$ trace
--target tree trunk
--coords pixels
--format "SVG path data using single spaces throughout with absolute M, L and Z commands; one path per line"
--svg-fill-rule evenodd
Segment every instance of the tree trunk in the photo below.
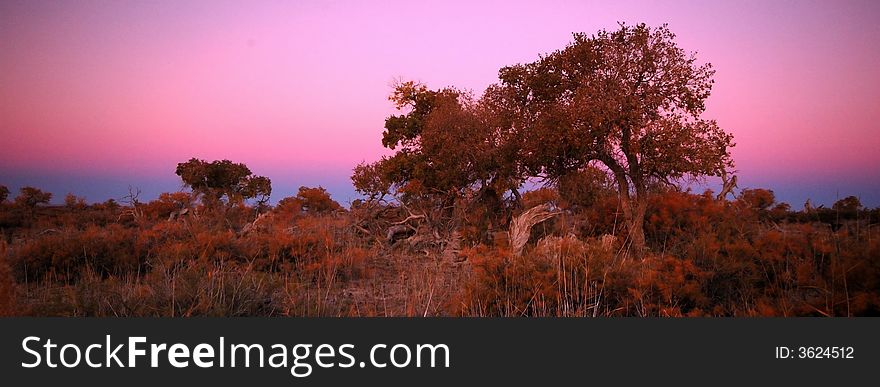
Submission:
M 632 251 L 635 256 L 639 258 L 643 257 L 646 250 L 646 245 L 643 225 L 646 209 L 646 204 L 644 199 L 638 198 L 635 202 L 631 212 L 631 217 L 629 220 L 629 238 L 631 242 Z
M 635 188 L 631 193 L 630 188 L 630 184 L 625 173 L 622 168 L 611 163 L 616 166 L 611 168 L 614 174 L 618 184 L 618 192 L 621 205 L 627 226 L 628 238 L 632 253 L 639 258 L 643 258 L 646 247 L 643 225 L 647 206 L 647 192 L 640 180 L 636 180 L 632 183 Z
M 643 195 L 633 194 L 626 190 L 620 190 L 620 194 L 621 206 L 627 227 L 628 239 L 630 243 L 631 251 L 637 258 L 642 258 L 646 249 L 646 245 L 644 233 L 644 221 L 647 205 L 647 201 Z

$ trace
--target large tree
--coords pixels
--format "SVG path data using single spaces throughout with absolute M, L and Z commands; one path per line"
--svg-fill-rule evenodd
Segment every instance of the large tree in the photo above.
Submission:
M 677 46 L 674 35 L 665 25 L 654 29 L 642 24 L 591 35 L 574 34 L 574 41 L 565 48 L 540 58 L 535 62 L 502 68 L 499 73 L 500 83 L 489 87 L 477 101 L 456 89 L 431 90 L 414 83 L 399 84 L 391 98 L 405 114 L 390 116 L 386 121 L 382 144 L 398 152 L 375 163 L 358 165 L 352 178 L 358 191 L 376 197 L 396 191 L 404 203 L 413 197 L 432 195 L 447 198 L 467 190 L 476 190 L 480 197 L 498 196 L 508 191 L 518 197 L 516 189 L 528 178 L 539 177 L 558 184 L 596 168 L 608 174 L 618 193 L 634 251 L 640 255 L 645 249 L 643 222 L 652 186 L 677 184 L 681 179 L 730 175 L 734 166 L 728 149 L 733 146 L 732 136 L 719 128 L 715 121 L 701 118 L 712 86 L 714 71 L 710 64 L 698 64 L 694 55 Z
M 674 34 L 665 26 L 654 28 L 642 24 L 635 26 L 622 25 L 615 32 L 601 31 L 594 35 L 574 34 L 574 41 L 565 48 L 542 57 L 535 62 L 502 68 L 500 72 L 501 84 L 486 92 L 503 103 L 495 103 L 510 119 L 512 131 L 518 134 L 520 157 L 527 174 L 555 179 L 592 165 L 604 168 L 616 183 L 624 215 L 628 221 L 629 238 L 636 253 L 641 255 L 645 245 L 643 224 L 650 187 L 655 184 L 672 184 L 685 177 L 720 176 L 734 166 L 728 150 L 733 144 L 731 135 L 723 131 L 714 121 L 701 118 L 712 87 L 714 71 L 710 64 L 698 64 L 694 54 L 686 52 L 676 44 Z
M 268 177 L 254 175 L 246 165 L 241 163 L 234 163 L 229 160 L 217 160 L 210 162 L 193 158 L 188 161 L 177 165 L 176 174 L 181 177 L 184 184 L 190 187 L 197 196 L 201 196 L 206 205 L 211 206 L 221 203 L 224 198 L 229 205 L 242 203 L 245 199 L 257 199 L 258 205 L 264 205 L 268 200 L 271 193 L 271 181 Z

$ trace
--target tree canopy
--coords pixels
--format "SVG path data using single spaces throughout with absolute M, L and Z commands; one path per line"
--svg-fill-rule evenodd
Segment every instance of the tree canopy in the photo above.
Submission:
M 277 208 L 282 209 L 292 210 L 296 212 L 301 212 L 315 214 L 321 214 L 341 210 L 342 206 L 337 202 L 331 198 L 330 194 L 321 186 L 313 188 L 304 186 L 300 186 L 297 193 L 294 197 L 288 197 L 280 200 L 278 204 Z
M 684 177 L 720 176 L 734 166 L 728 149 L 733 146 L 732 135 L 724 132 L 715 121 L 701 118 L 712 87 L 714 71 L 710 64 L 698 64 L 695 54 L 686 52 L 675 43 L 675 36 L 665 25 L 655 28 L 641 24 L 636 26 L 621 25 L 615 32 L 601 31 L 594 35 L 576 34 L 571 44 L 534 62 L 501 68 L 500 72 L 501 86 L 489 90 L 509 101 L 506 105 L 522 144 L 523 165 L 529 174 L 555 179 L 590 165 L 599 165 L 608 171 L 616 183 L 624 212 L 630 223 L 630 236 L 636 250 L 644 247 L 644 236 L 641 230 L 649 187 L 654 184 L 672 184 Z
M 208 205 L 220 202 L 225 197 L 227 204 L 236 204 L 248 199 L 257 199 L 259 204 L 265 204 L 271 194 L 271 181 L 268 177 L 254 175 L 246 165 L 241 163 L 234 163 L 229 160 L 217 160 L 210 162 L 193 158 L 188 161 L 177 165 L 176 174 L 181 177 L 185 185 L 189 186 L 196 195 L 201 195 Z
M 392 156 L 383 158 L 377 163 L 359 165 L 355 170 L 353 181 L 357 190 L 366 195 L 379 196 L 398 191 L 412 196 L 455 193 L 469 187 L 488 184 L 493 178 L 491 169 L 485 165 L 490 162 L 492 147 L 486 143 L 486 126 L 482 121 L 479 108 L 470 94 L 452 88 L 429 90 L 426 86 L 412 82 L 405 82 L 396 86 L 390 99 L 404 114 L 390 116 L 386 119 L 382 142 L 383 146 L 398 151 Z
M 698 64 L 695 55 L 680 48 L 666 25 L 654 28 L 641 24 L 634 26 L 621 24 L 619 29 L 589 35 L 577 33 L 568 46 L 529 63 L 503 67 L 499 72 L 500 83 L 489 87 L 479 99 L 453 88 L 429 90 L 425 86 L 409 82 L 398 85 L 390 98 L 405 114 L 391 116 L 386 119 L 382 145 L 398 152 L 373 164 L 358 165 L 352 178 L 358 191 L 376 198 L 390 192 L 447 194 L 473 188 L 514 193 L 528 178 L 542 178 L 551 183 L 574 181 L 569 176 L 595 170 L 606 172 L 621 198 L 621 206 L 629 225 L 631 242 L 637 253 L 644 248 L 643 221 L 651 186 L 676 184 L 683 179 L 732 174 L 733 163 L 729 150 L 734 144 L 732 137 L 713 121 L 701 117 L 712 88 L 714 71 L 710 64 Z M 567 183 L 567 191 L 575 189 Z
M 15 199 L 16 204 L 26 208 L 33 209 L 42 204 L 48 204 L 52 197 L 52 193 L 43 191 L 37 188 L 27 186 L 20 188 L 20 193 Z

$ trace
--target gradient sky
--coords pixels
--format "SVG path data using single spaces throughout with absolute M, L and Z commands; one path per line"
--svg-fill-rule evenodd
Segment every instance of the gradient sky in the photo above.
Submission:
M 452 85 L 480 92 L 496 80 L 499 67 L 533 60 L 568 43 L 572 32 L 615 28 L 617 22 L 659 24 L 668 23 L 680 45 L 716 67 L 716 85 L 705 115 L 735 135 L 734 157 L 740 172 L 740 186 L 769 188 L 798 209 L 807 198 L 830 205 L 838 196 L 857 195 L 870 207 L 880 203 L 880 1 L 724 1 L 562 2 L 540 1 L 455 2 L 159 1 L 53 2 L 3 0 L 0 7 L 0 181 L 14 190 L 25 184 L 53 191 L 59 200 L 69 191 L 95 202 L 124 196 L 129 185 L 142 188 L 144 200 L 181 187 L 174 166 L 192 157 L 235 160 L 272 179 L 275 200 L 294 193 L 299 185 L 323 185 L 342 203 L 356 197 L 349 180 L 351 168 L 361 161 L 375 161 L 384 151 L 380 143 L 384 118 L 395 110 L 387 100 L 394 79 L 421 81 L 434 88 Z

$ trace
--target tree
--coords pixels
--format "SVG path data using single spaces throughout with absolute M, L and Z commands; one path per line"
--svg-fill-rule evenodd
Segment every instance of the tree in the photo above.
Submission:
M 207 206 L 213 206 L 221 202 L 225 197 L 227 205 L 240 204 L 245 200 L 257 198 L 258 205 L 264 205 L 268 200 L 271 193 L 271 180 L 263 176 L 255 176 L 246 165 L 241 163 L 234 163 L 228 160 L 217 160 L 210 162 L 193 158 L 188 161 L 177 165 L 176 174 L 181 177 L 185 185 L 190 186 L 194 194 L 201 197 Z
M 841 199 L 837 201 L 833 204 L 832 209 L 838 211 L 848 213 L 854 213 L 862 209 L 862 204 L 857 196 L 849 196 L 847 198 Z
M 342 209 L 342 206 L 331 198 L 330 194 L 322 187 L 312 188 L 301 186 L 296 196 L 290 200 L 286 199 L 279 202 L 279 206 L 286 206 L 290 205 L 304 212 L 316 214 L 326 213 Z
M 253 176 L 247 179 L 246 183 L 242 189 L 241 194 L 244 198 L 254 198 L 256 201 L 256 205 L 259 211 L 261 212 L 266 209 L 271 193 L 271 181 L 269 178 L 262 176 Z
M 373 196 L 384 193 L 402 191 L 412 196 L 436 194 L 445 194 L 463 189 L 478 180 L 474 155 L 462 152 L 479 137 L 478 131 L 479 125 L 473 113 L 469 96 L 455 89 L 428 90 L 426 86 L 410 82 L 398 84 L 389 99 L 406 114 L 388 116 L 386 120 L 382 141 L 383 146 L 397 151 L 392 157 L 383 157 L 378 163 L 358 166 L 352 180 L 360 192 Z
M 734 167 L 728 148 L 733 146 L 732 135 L 724 132 L 714 121 L 701 118 L 713 81 L 714 71 L 710 64 L 698 65 L 695 57 L 677 46 L 674 35 L 665 25 L 655 29 L 641 24 L 633 27 L 622 24 L 619 29 L 611 32 L 603 30 L 592 36 L 576 33 L 571 44 L 534 62 L 501 68 L 499 75 L 501 83 L 488 91 L 502 115 L 510 116 L 511 132 L 517 133 L 519 154 L 525 173 L 553 180 L 590 166 L 602 167 L 613 178 L 628 225 L 629 238 L 636 253 L 642 254 L 645 244 L 643 224 L 651 186 L 657 184 L 671 185 L 686 177 L 718 176 Z
M 849 196 L 835 202 L 832 206 L 832 208 L 836 213 L 838 220 L 841 218 L 846 219 L 853 219 L 857 218 L 859 213 L 864 207 L 858 197 L 854 196 Z
M 390 193 L 393 183 L 389 180 L 390 174 L 385 171 L 388 163 L 388 158 L 383 157 L 382 161 L 373 163 L 362 163 L 356 166 L 351 177 L 353 185 L 358 193 L 367 196 L 370 201 L 380 200 Z
M 52 197 L 52 193 L 43 191 L 37 188 L 27 186 L 20 188 L 20 193 L 15 199 L 15 203 L 18 205 L 28 209 L 33 213 L 38 205 L 43 204 L 48 204 Z
M 385 131 L 382 137 L 382 145 L 397 152 L 390 156 L 386 156 L 374 163 L 357 165 L 351 178 L 356 190 L 374 200 L 381 199 L 390 193 L 410 213 L 408 218 L 427 223 L 436 235 L 451 232 L 465 218 L 461 215 L 467 213 L 492 215 L 492 217 L 475 217 L 474 222 L 489 222 L 500 213 L 501 197 L 508 191 L 515 190 L 521 183 L 508 163 L 513 157 L 505 158 L 503 141 L 492 131 L 499 126 L 492 124 L 492 111 L 480 100 L 476 102 L 471 94 L 452 88 L 432 90 L 423 85 L 411 82 L 397 84 L 389 98 L 403 114 L 389 116 L 385 121 Z M 468 211 L 469 206 L 483 206 L 487 211 Z
M 357 191 L 375 200 L 391 194 L 410 207 L 419 207 L 423 219 L 434 222 L 441 218 L 449 218 L 457 199 L 467 197 L 484 205 L 496 206 L 504 192 L 512 191 L 518 196 L 515 190 L 522 182 L 513 163 L 516 157 L 497 130 L 504 127 L 496 124 L 495 110 L 484 100 L 475 101 L 471 94 L 452 88 L 429 90 L 426 86 L 412 82 L 405 82 L 397 85 L 389 98 L 403 114 L 390 116 L 386 119 L 382 145 L 397 152 L 391 156 L 387 156 L 375 163 L 357 165 L 351 178 Z
M 6 201 L 10 192 L 8 188 L 4 185 L 0 185 L 0 203 L 2 203 Z
M 75 210 L 81 210 L 87 207 L 87 202 L 86 204 L 85 198 L 79 197 L 72 193 L 68 193 L 65 197 L 65 205 L 68 209 Z

